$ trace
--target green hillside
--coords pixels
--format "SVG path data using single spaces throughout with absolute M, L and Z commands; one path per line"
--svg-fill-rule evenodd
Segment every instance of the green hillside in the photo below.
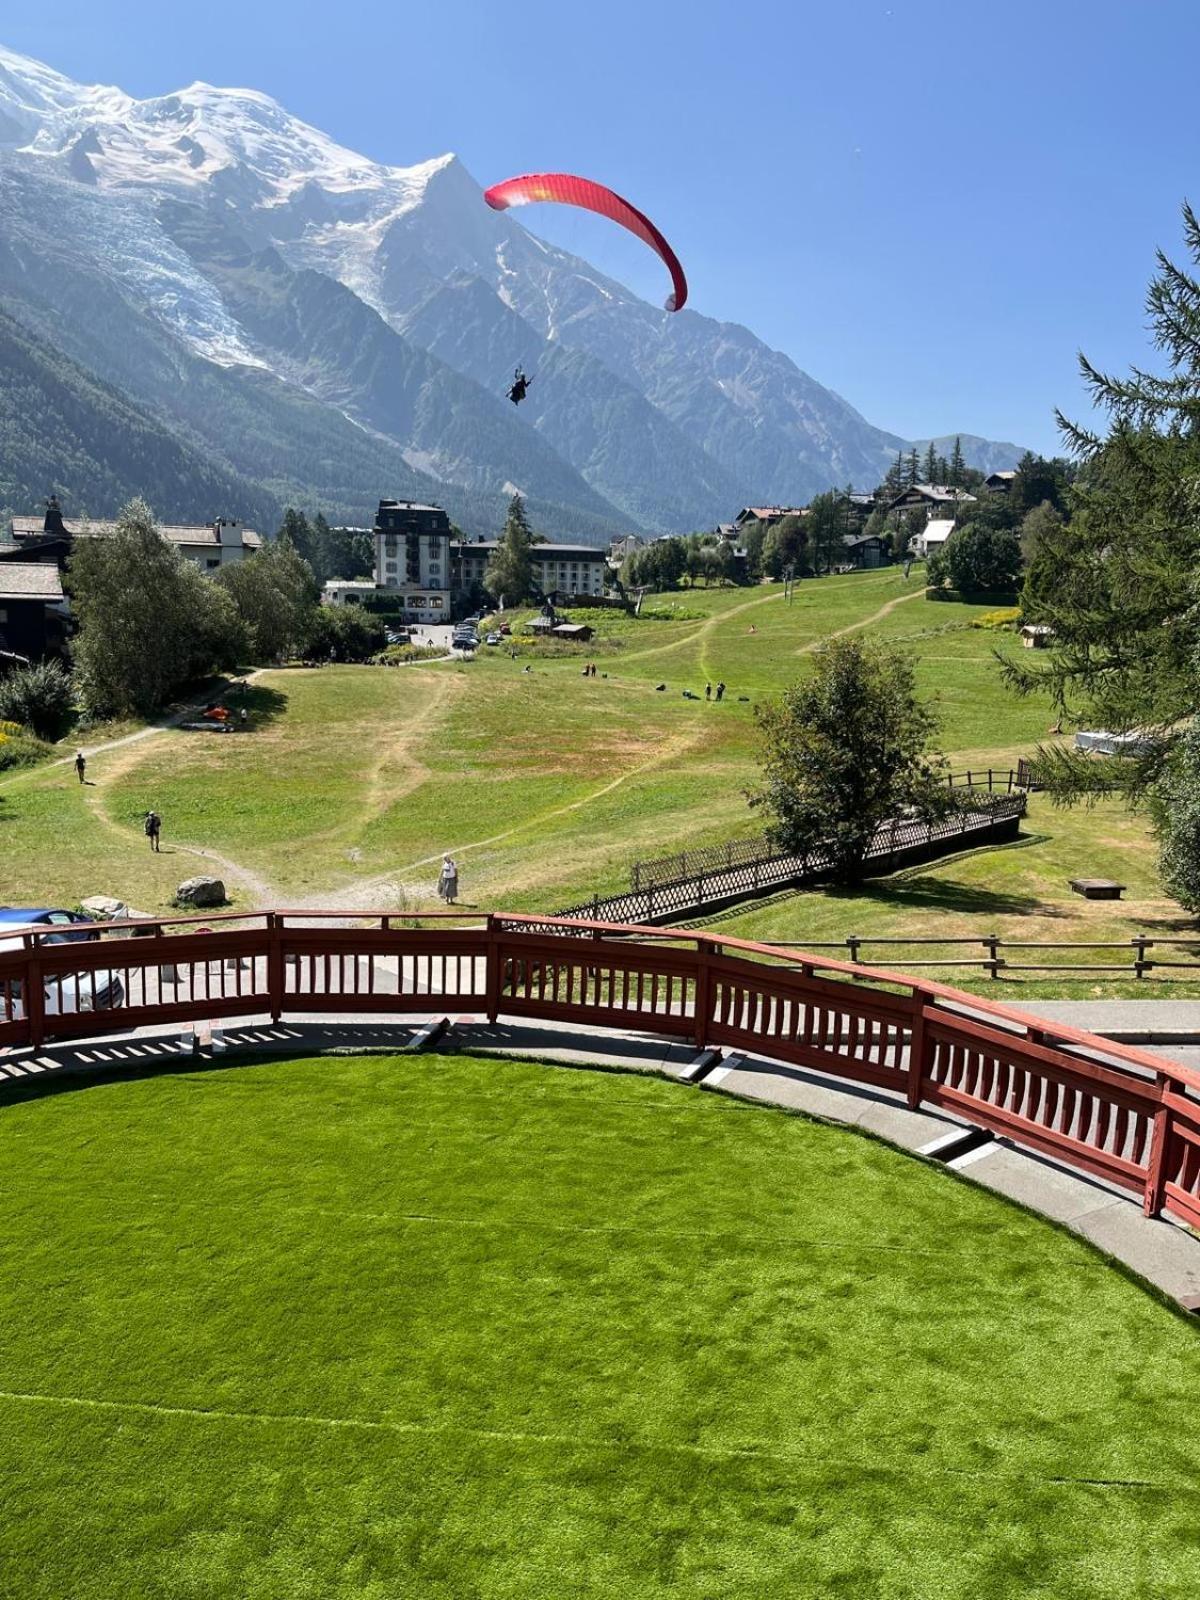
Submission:
M 49 491 L 57 491 L 73 514 L 109 515 L 133 495 L 143 495 L 165 521 L 228 514 L 271 527 L 278 516 L 278 505 L 272 496 L 215 460 L 143 409 L 0 310 L 0 507 L 24 512 L 39 504 Z

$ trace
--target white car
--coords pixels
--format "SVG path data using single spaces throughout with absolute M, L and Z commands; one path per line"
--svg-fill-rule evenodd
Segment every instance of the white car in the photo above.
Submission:
M 44 984 L 44 1013 L 54 1015 L 118 1009 L 125 1005 L 126 995 L 122 980 L 110 969 L 89 969 L 85 971 L 52 975 Z M 44 944 L 94 942 L 99 936 L 87 919 L 76 913 L 59 910 L 2 907 L 0 911 L 0 954 L 24 950 L 24 933 L 35 932 L 42 935 Z M 15 1004 L 20 1004 L 20 985 L 14 984 L 12 997 Z

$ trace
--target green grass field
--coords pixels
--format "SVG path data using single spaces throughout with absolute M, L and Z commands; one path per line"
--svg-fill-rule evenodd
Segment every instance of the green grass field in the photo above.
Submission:
M 0 1595 L 12 1600 L 533 1600 L 543 1597 L 908 1600 L 1192 1600 L 1200 1553 L 1200 1447 L 1190 1422 L 1200 1371 L 1196 1331 L 1074 1238 L 957 1179 L 853 1133 L 649 1078 L 462 1057 L 305 1059 L 33 1089 L 0 1109 L 4 1315 L 0 1319 Z
M 942 742 L 955 767 L 1008 768 L 1047 734 L 1048 708 L 1014 699 L 999 681 L 993 651 L 1016 648 L 1012 635 L 977 628 L 981 607 L 928 602 L 918 580 L 887 570 L 803 582 L 789 604 L 778 585 L 653 596 L 642 620 L 611 611 L 587 613 L 599 637 L 578 655 L 511 657 L 485 648 L 475 661 L 384 669 L 353 667 L 264 673 L 253 688 L 252 732 L 221 738 L 172 730 L 93 758 L 86 789 L 64 765 L 0 779 L 0 835 L 6 858 L 6 898 L 15 903 L 74 903 L 87 894 L 113 893 L 145 912 L 164 909 L 180 879 L 202 870 L 223 875 L 236 906 L 320 904 L 350 910 L 430 907 L 441 851 L 456 853 L 466 907 L 551 910 L 626 888 L 632 861 L 761 831 L 744 794 L 756 781 L 754 707 L 809 669 L 814 649 L 831 634 L 858 630 L 902 644 L 916 659 L 918 684 L 942 716 Z M 943 933 L 1011 932 L 1025 918 L 1027 938 L 1126 937 L 1137 932 L 1190 933 L 1193 927 L 1154 882 L 1152 845 L 1144 824 L 1114 811 L 1059 813 L 1036 801 L 1022 848 L 934 866 L 848 902 L 835 895 L 802 895 L 760 906 L 721 924 L 732 932 L 790 940 L 841 939 L 848 933 L 925 936 L 932 920 Z M 1130 899 L 1114 912 L 1073 900 L 1066 878 L 1102 870 L 1130 884 Z M 164 853 L 150 856 L 139 821 L 151 805 L 164 816 Z M 729 693 L 720 706 L 683 698 L 722 679 Z M 1114 992 L 1115 978 L 1077 981 L 1071 992 Z M 589 656 L 598 666 L 596 679 L 580 674 Z

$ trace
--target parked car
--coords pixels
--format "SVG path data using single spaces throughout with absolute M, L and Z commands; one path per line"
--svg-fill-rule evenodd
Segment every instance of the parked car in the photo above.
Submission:
M 45 945 L 97 941 L 100 934 L 89 919 L 76 912 L 53 908 L 0 907 L 0 955 L 24 948 L 23 933 L 37 932 Z M 57 974 L 45 984 L 44 1011 L 49 1015 L 116 1009 L 124 1006 L 126 998 L 124 986 L 120 978 L 108 969 L 90 969 L 82 972 Z M 19 982 L 12 985 L 12 1001 L 19 1005 L 21 997 Z M 5 1010 L 3 990 L 0 984 L 0 1016 Z
M 500 633 L 496 632 L 490 632 L 485 639 L 485 643 L 489 646 L 497 646 L 501 644 L 502 640 Z

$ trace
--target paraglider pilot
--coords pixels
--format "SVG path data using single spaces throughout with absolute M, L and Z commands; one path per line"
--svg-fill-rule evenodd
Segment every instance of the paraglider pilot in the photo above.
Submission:
M 532 379 L 527 377 L 519 366 L 515 371 L 513 384 L 507 392 L 507 397 L 517 406 L 526 396 L 527 388 Z

